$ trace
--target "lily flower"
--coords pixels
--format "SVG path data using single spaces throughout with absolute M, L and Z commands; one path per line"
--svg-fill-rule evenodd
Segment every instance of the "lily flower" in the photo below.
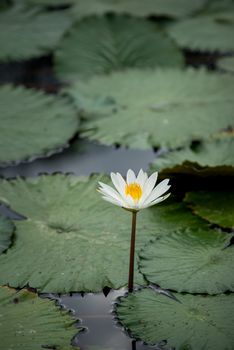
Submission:
M 152 175 L 148 177 L 147 173 L 141 169 L 136 177 L 135 173 L 130 169 L 127 171 L 126 182 L 120 173 L 112 173 L 110 174 L 112 182 L 115 188 L 101 182 L 99 182 L 99 186 L 98 191 L 102 194 L 102 198 L 107 201 L 113 204 L 124 208 L 131 211 L 138 211 L 145 208 L 149 207 L 161 202 L 169 197 L 170 193 L 164 195 L 164 193 L 168 191 L 170 187 L 169 182 L 169 178 L 162 181 L 155 187 L 157 181 L 158 173 L 154 172 Z

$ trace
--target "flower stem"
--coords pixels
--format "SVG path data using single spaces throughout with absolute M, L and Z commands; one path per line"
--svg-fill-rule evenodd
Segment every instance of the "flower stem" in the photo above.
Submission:
M 130 294 L 133 290 L 134 274 L 134 264 L 135 246 L 136 228 L 136 219 L 137 213 L 138 212 L 134 211 L 132 213 L 132 220 L 131 239 L 130 254 L 129 269 L 129 273 L 128 286 L 128 290 Z

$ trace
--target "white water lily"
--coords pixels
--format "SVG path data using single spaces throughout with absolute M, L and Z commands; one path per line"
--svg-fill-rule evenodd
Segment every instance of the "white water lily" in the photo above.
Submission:
M 113 204 L 124 208 L 129 210 L 136 211 L 152 206 L 164 200 L 169 197 L 170 193 L 163 196 L 164 193 L 167 192 L 170 187 L 169 183 L 169 179 L 166 179 L 161 182 L 155 187 L 158 175 L 156 171 L 150 176 L 148 177 L 147 173 L 141 169 L 136 177 L 135 173 L 130 169 L 127 171 L 126 182 L 120 173 L 111 173 L 110 175 L 115 189 L 108 185 L 101 182 L 99 182 L 100 188 L 99 186 L 98 191 L 102 194 L 103 199 Z

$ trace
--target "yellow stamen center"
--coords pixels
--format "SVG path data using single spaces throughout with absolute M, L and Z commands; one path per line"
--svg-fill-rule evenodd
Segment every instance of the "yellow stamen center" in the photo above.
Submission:
M 130 195 L 134 201 L 138 201 L 141 197 L 142 195 L 142 191 L 141 186 L 137 183 L 130 183 L 132 184 L 127 184 L 125 188 L 125 193 L 126 195 Z

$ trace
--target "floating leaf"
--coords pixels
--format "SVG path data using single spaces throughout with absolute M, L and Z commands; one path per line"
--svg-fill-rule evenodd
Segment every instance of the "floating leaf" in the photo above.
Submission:
M 27 284 L 45 292 L 94 291 L 100 291 L 106 286 L 116 289 L 126 285 L 128 276 L 128 266 L 130 239 L 131 215 L 126 211 L 106 203 L 96 191 L 99 179 L 107 183 L 107 179 L 100 176 L 93 176 L 89 178 L 72 177 L 63 175 L 54 175 L 25 180 L 19 179 L 8 181 L 4 180 L 0 182 L 0 201 L 12 206 L 14 210 L 27 217 L 28 221 L 16 222 L 17 232 L 15 244 L 0 260 L 0 283 L 18 287 Z M 139 213 L 137 221 L 137 233 L 136 250 L 137 254 L 150 240 L 163 235 L 175 227 L 185 228 L 191 225 L 204 225 L 204 221 L 187 209 L 185 204 L 175 203 L 168 200 L 166 206 L 164 203 Z M 136 265 L 135 276 L 135 284 L 141 284 L 145 283 Z
M 203 70 L 198 71 L 191 69 L 184 71 L 174 69 L 158 70 L 141 70 L 133 69 L 123 72 L 113 73 L 109 76 L 96 76 L 85 82 L 79 81 L 70 88 L 69 92 L 86 121 L 82 135 L 105 144 L 112 144 L 116 143 L 135 148 L 145 148 L 163 146 L 176 147 L 188 144 L 193 140 L 205 138 L 221 129 L 233 124 L 233 114 L 234 102 L 233 98 L 234 78 L 224 75 L 211 74 Z
M 211 0 L 207 2 L 205 10 L 202 12 L 212 17 L 216 20 L 220 21 L 224 21 L 233 22 L 234 20 L 234 4 L 233 0 Z
M 119 319 L 124 326 L 129 331 L 133 337 L 141 339 L 150 344 L 154 344 L 166 339 L 168 342 L 168 346 L 172 346 L 178 349 L 194 349 L 211 350 L 215 349 L 224 350 L 232 350 L 234 342 L 233 326 L 234 318 L 234 295 L 228 295 L 210 296 L 173 294 L 180 302 L 176 301 L 164 295 L 155 293 L 153 290 L 145 289 L 133 294 L 129 294 L 126 298 L 121 298 L 121 302 L 117 307 L 117 315 Z
M 75 0 L 24 0 L 25 3 L 34 5 L 43 6 L 54 6 L 52 7 L 61 6 L 65 6 L 70 5 L 75 2 L 73 1 Z
M 13 286 L 23 286 L 27 284 L 45 292 L 92 291 L 100 291 L 105 286 L 119 288 L 127 283 L 131 217 L 129 213 L 106 203 L 96 191 L 98 181 L 102 177 L 82 178 L 76 178 L 59 175 L 45 176 L 25 181 L 20 179 L 9 181 L 1 181 L 0 192 L 1 201 L 12 205 L 15 210 L 26 216 L 28 220 L 16 223 L 17 229 L 16 242 L 0 262 L 0 279 L 2 284 L 8 283 Z M 154 234 L 154 216 L 152 211 L 145 211 L 139 217 L 138 224 L 139 236 L 137 242 L 137 253 Z M 136 267 L 135 278 L 136 283 L 145 283 Z
M 12 222 L 8 219 L 0 215 L 0 254 L 8 248 L 11 242 L 12 234 L 14 230 L 14 226 Z
M 25 290 L 17 291 L 4 287 L 0 287 L 0 312 L 1 316 L 0 329 L 0 341 L 2 349 L 21 350 L 40 350 L 44 348 L 48 349 L 71 350 L 76 348 L 69 346 L 72 339 L 78 331 L 73 325 L 75 321 L 73 321 L 67 312 L 61 310 L 53 304 L 54 302 L 44 299 L 39 298 L 36 294 Z
M 233 51 L 234 49 L 233 32 L 234 34 L 234 22 L 230 22 L 226 21 L 218 20 L 211 16 L 201 16 L 198 17 L 187 19 L 177 22 L 173 24 L 169 24 L 168 28 L 168 32 L 171 36 L 178 44 L 180 46 L 184 48 L 188 48 L 192 50 L 211 51 L 217 51 L 224 52 Z
M 191 225 L 184 229 L 178 229 L 175 222 L 175 228 L 171 232 L 157 240 L 147 245 L 140 255 L 140 270 L 144 275 L 148 281 L 158 284 L 163 288 L 174 290 L 180 292 L 201 293 L 216 294 L 228 291 L 234 291 L 234 278 L 233 274 L 234 262 L 234 245 L 229 246 L 231 235 L 217 232 L 213 229 L 196 225 Z
M 225 228 L 234 228 L 234 192 L 230 191 L 203 191 L 193 192 L 187 193 L 185 197 L 185 201 L 190 204 L 191 207 L 196 214 L 213 223 L 221 226 Z
M 56 54 L 57 72 L 62 78 L 74 80 L 79 76 L 84 76 L 103 73 L 109 73 L 115 70 L 120 70 L 129 67 L 139 67 L 172 66 L 183 66 L 183 60 L 181 52 L 177 49 L 172 41 L 158 28 L 152 23 L 146 20 L 121 16 L 113 17 L 92 17 L 77 23 L 63 40 Z
M 184 0 L 177 0 L 176 2 L 173 0 L 144 0 L 144 2 L 141 0 L 98 0 L 79 0 L 73 8 L 73 13 L 79 18 L 95 14 L 96 15 L 100 15 L 108 13 L 115 13 L 128 14 L 136 16 L 151 16 L 153 15 L 173 17 L 181 17 L 186 16 L 195 12 L 201 8 L 205 2 L 204 0 L 198 0 L 195 2 Z
M 45 154 L 54 149 L 63 147 L 76 132 L 78 127 L 78 122 L 77 117 L 73 109 L 66 100 L 49 95 L 45 95 L 44 93 L 19 87 L 15 88 L 9 85 L 0 88 L 0 122 L 1 126 L 0 135 L 0 163 L 3 164 L 17 161 L 26 160 L 33 156 L 37 156 Z
M 151 171 L 161 171 L 163 176 L 170 174 L 170 175 L 187 174 L 199 176 L 223 175 L 234 175 L 234 137 L 225 137 L 218 139 L 214 139 L 207 142 L 203 142 L 193 149 L 194 148 L 187 148 L 166 153 L 155 160 L 151 167 Z
M 219 68 L 228 72 L 230 72 L 234 73 L 234 57 L 232 56 L 230 57 L 225 57 L 218 60 L 217 64 L 218 68 Z
M 0 44 L 1 48 L 0 55 L 0 60 L 4 61 L 11 60 L 20 60 L 38 56 L 44 55 L 52 51 L 58 43 L 62 36 L 69 27 L 71 23 L 71 19 L 67 15 L 62 12 L 55 12 L 41 13 L 37 8 L 27 9 L 22 6 L 14 6 L 8 10 L 0 12 Z

